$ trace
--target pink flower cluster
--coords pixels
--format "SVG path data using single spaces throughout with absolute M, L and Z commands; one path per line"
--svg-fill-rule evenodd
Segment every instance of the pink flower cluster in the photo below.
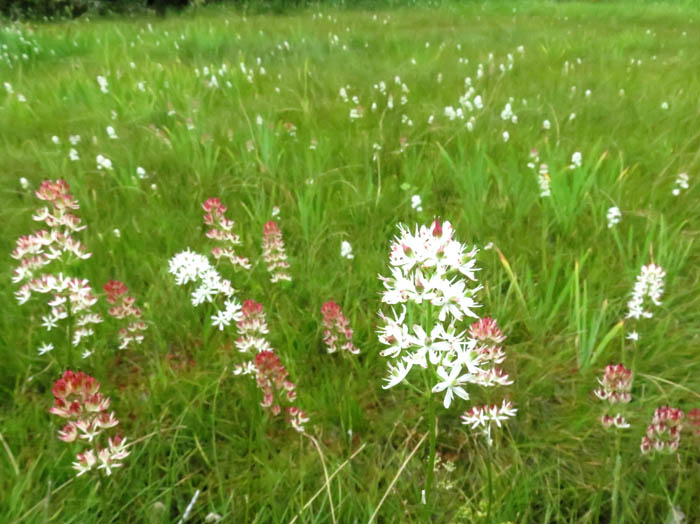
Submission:
M 684 414 L 681 409 L 663 406 L 656 409 L 653 416 L 651 425 L 647 428 L 646 435 L 642 438 L 640 447 L 642 454 L 647 454 L 652 452 L 665 453 L 673 453 L 677 451 L 680 441 L 682 426 L 681 424 Z
M 477 382 L 485 387 L 509 385 L 513 383 L 509 376 L 498 366 L 505 361 L 506 355 L 502 348 L 502 344 L 506 338 L 494 318 L 485 317 L 471 324 L 469 334 L 472 340 L 476 343 L 475 350 L 479 364 L 477 371 Z M 505 399 L 499 404 L 473 406 L 461 416 L 462 424 L 470 425 L 472 429 L 481 428 L 485 435 L 488 445 L 492 445 L 491 429 L 494 424 L 500 428 L 503 422 L 516 415 L 517 411 L 510 400 Z
M 594 394 L 600 399 L 607 402 L 612 406 L 618 404 L 628 404 L 631 400 L 631 396 L 632 380 L 633 376 L 631 371 L 625 368 L 623 364 L 608 365 L 605 369 L 602 379 L 597 379 L 602 388 L 594 389 Z M 606 428 L 615 427 L 621 429 L 629 428 L 630 426 L 624 416 L 619 412 L 612 414 L 604 413 L 601 417 L 601 424 Z
M 339 350 L 344 350 L 354 354 L 359 354 L 359 350 L 352 342 L 353 331 L 351 328 L 348 320 L 343 314 L 340 307 L 333 301 L 328 301 L 322 305 L 321 312 L 325 329 L 324 334 L 324 341 L 327 347 L 328 353 L 334 353 Z
M 249 299 L 244 302 L 241 310 L 242 318 L 238 321 L 237 326 L 241 334 L 235 344 L 237 349 L 242 352 L 256 351 L 255 358 L 234 367 L 234 374 L 255 376 L 257 385 L 263 391 L 263 398 L 262 407 L 270 410 L 275 417 L 282 412 L 282 405 L 287 404 L 284 409 L 288 423 L 296 430 L 300 432 L 304 432 L 304 424 L 309 420 L 304 411 L 292 405 L 296 398 L 295 385 L 287 379 L 288 373 L 265 337 L 268 331 L 265 313 L 262 305 Z
M 486 387 L 498 385 L 505 386 L 513 383 L 508 374 L 503 371 L 498 365 L 502 364 L 506 360 L 506 355 L 503 350 L 501 344 L 506 338 L 493 318 L 486 317 L 476 321 L 470 326 L 469 333 L 470 337 L 477 341 L 476 349 L 481 366 L 478 372 L 478 382 Z
M 94 468 L 103 469 L 106 475 L 111 475 L 113 469 L 122 466 L 122 460 L 128 456 L 125 439 L 118 435 L 108 438 L 107 447 L 100 447 L 98 443 L 102 431 L 117 426 L 119 422 L 113 412 L 108 412 L 111 400 L 99 393 L 100 385 L 94 378 L 82 372 L 73 372 L 68 370 L 53 384 L 54 406 L 49 409 L 50 413 L 69 420 L 58 433 L 58 438 L 65 442 L 74 442 L 79 439 L 87 441 L 92 447 L 76 455 L 76 461 L 73 466 L 79 476 Z
M 88 259 L 91 255 L 71 234 L 85 229 L 80 219 L 71 212 L 79 208 L 78 203 L 69 192 L 69 185 L 63 180 L 53 181 L 47 180 L 42 183 L 39 190 L 35 193 L 38 198 L 49 203 L 50 207 L 39 208 L 33 218 L 37 221 L 44 222 L 49 230 L 40 230 L 31 235 L 20 237 L 11 256 L 21 263 L 15 270 L 13 280 L 16 283 L 24 282 L 15 295 L 20 306 L 28 301 L 34 293 L 52 296 L 48 303 L 50 310 L 49 314 L 42 316 L 42 326 L 49 331 L 57 326 L 62 319 L 69 319 L 72 325 L 72 345 L 78 347 L 84 338 L 94 334 L 91 325 L 102 322 L 102 317 L 90 309 L 97 301 L 88 280 L 46 272 L 45 268 L 57 259 L 66 263 L 74 259 Z M 53 349 L 53 344 L 43 344 L 38 351 L 42 354 Z M 86 350 L 82 356 L 88 357 L 92 351 Z
M 291 381 L 287 380 L 288 372 L 273 351 L 262 351 L 255 356 L 255 373 L 257 386 L 263 391 L 263 398 L 262 407 L 270 410 L 275 417 L 282 412 L 281 404 L 290 404 L 285 409 L 287 422 L 296 430 L 300 432 L 304 432 L 304 424 L 309 420 L 305 413 L 291 404 L 296 400 L 295 386 Z
M 275 221 L 270 220 L 263 226 L 263 239 L 262 244 L 263 258 L 271 275 L 271 281 L 275 283 L 283 280 L 292 281 L 288 271 L 290 266 L 288 262 L 281 231 L 278 225 Z
M 119 331 L 119 349 L 125 349 L 132 341 L 141 344 L 144 338 L 143 334 L 146 329 L 146 324 L 141 319 L 142 314 L 141 309 L 135 306 L 136 299 L 128 295 L 128 289 L 126 285 L 120 281 L 113 280 L 104 285 L 104 289 L 108 303 L 113 305 L 109 310 L 109 314 L 113 317 L 119 319 L 125 319 L 127 322 L 126 326 Z
M 235 345 L 240 352 L 249 352 L 252 350 L 256 352 L 271 351 L 272 349 L 265 336 L 268 332 L 268 328 L 265 314 L 262 304 L 249 299 L 244 302 L 241 310 L 242 318 L 238 321 L 237 326 L 241 336 L 236 340 Z
M 609 365 L 605 368 L 603 378 L 598 380 L 602 387 L 594 391 L 595 395 L 602 400 L 607 400 L 610 404 L 623 403 L 629 403 L 631 400 L 632 372 L 626 368 L 621 364 Z
M 92 255 L 86 252 L 84 246 L 71 235 L 84 229 L 80 219 L 70 211 L 79 209 L 79 205 L 69 192 L 69 184 L 63 180 L 54 181 L 46 180 L 35 193 L 38 199 L 49 202 L 50 207 L 38 208 L 32 218 L 36 221 L 45 223 L 49 230 L 42 229 L 30 235 L 20 237 L 16 243 L 16 247 L 10 256 L 19 261 L 19 266 L 14 271 L 13 282 L 18 283 L 32 278 L 46 266 L 56 259 L 64 259 L 68 261 L 72 257 L 79 259 L 87 259 Z
M 241 244 L 240 237 L 233 232 L 234 221 L 224 217 L 227 207 L 222 204 L 219 198 L 211 197 L 202 206 L 206 213 L 204 216 L 204 223 L 211 228 L 206 232 L 206 236 L 220 245 L 213 248 L 211 252 L 215 259 L 218 260 L 223 257 L 228 259 L 234 267 L 239 266 L 245 269 L 250 269 L 251 265 L 248 259 L 244 257 L 236 255 L 234 246 Z

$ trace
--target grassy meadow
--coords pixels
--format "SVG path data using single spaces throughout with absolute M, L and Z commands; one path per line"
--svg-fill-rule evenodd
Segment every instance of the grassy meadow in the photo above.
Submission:
M 247 13 L 211 6 L 178 15 L 2 25 L 0 34 L 0 141 L 2 286 L 0 290 L 0 522 L 35 523 L 179 522 L 197 492 L 186 521 L 247 523 L 486 522 L 501 523 L 700 522 L 700 437 L 687 414 L 700 406 L 700 254 L 698 250 L 700 149 L 700 10 L 691 4 L 527 2 L 455 3 L 368 10 L 305 9 L 282 15 Z M 456 240 L 478 247 L 479 315 L 495 317 L 506 336 L 504 367 L 514 384 L 497 388 L 518 410 L 487 446 L 484 436 L 459 421 L 463 411 L 492 400 L 485 388 L 469 386 L 470 400 L 455 399 L 448 410 L 437 393 L 437 460 L 427 505 L 421 502 L 430 455 L 425 391 L 403 384 L 383 390 L 388 365 L 377 336 L 384 287 L 377 275 L 389 275 L 389 247 L 400 225 L 428 225 L 437 217 L 452 223 Z M 216 267 L 233 284 L 237 300 L 253 299 L 265 306 L 269 341 L 296 385 L 297 403 L 311 419 L 301 434 L 264 409 L 255 380 L 232 371 L 251 356 L 235 350 L 236 325 L 221 330 L 211 325 L 212 305 L 192 306 L 189 288 L 176 285 L 167 261 L 187 248 L 206 256 L 214 245 L 205 235 L 202 204 L 210 197 L 220 197 L 241 241 L 235 251 L 251 260 L 251 270 L 235 271 L 223 258 Z M 34 195 L 43 180 L 67 181 L 86 229 L 75 234 L 93 256 L 59 266 L 64 273 L 89 280 L 105 322 L 96 325 L 88 359 L 69 349 L 70 328 L 42 328 L 47 296 L 18 305 L 12 253 L 17 239 L 41 228 L 31 215 L 45 204 Z M 108 477 L 101 469 L 77 477 L 70 465 L 82 445 L 55 438 L 62 424 L 50 411 L 53 384 L 67 368 L 90 374 L 100 382 L 130 446 L 124 465 Z M 625 406 L 629 429 L 604 429 L 599 420 L 607 405 L 593 394 L 607 365 L 620 363 L 633 371 L 632 401 Z M 126 283 L 147 326 L 142 344 L 118 350 L 118 321 L 108 316 L 103 285 L 112 279 Z M 656 408 L 667 405 L 686 412 L 678 453 L 641 455 L 640 442 Z M 642 267 L 654 263 L 666 272 L 664 292 L 651 318 L 627 318 L 628 302 Z M 333 299 L 348 318 L 359 354 L 327 353 L 320 307 Z M 272 283 L 261 255 L 262 226 L 273 218 L 282 230 L 292 282 Z M 350 242 L 354 258 L 341 257 L 341 242 Z M 614 206 L 622 217 L 611 228 L 607 215 Z M 49 341 L 56 349 L 40 355 L 37 348 Z

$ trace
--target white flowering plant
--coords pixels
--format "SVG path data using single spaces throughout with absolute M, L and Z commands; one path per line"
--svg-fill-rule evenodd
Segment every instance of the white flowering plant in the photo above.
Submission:
M 211 325 L 222 331 L 232 323 L 242 319 L 241 306 L 238 300 L 234 297 L 235 291 L 229 280 L 223 278 L 212 265 L 207 257 L 187 249 L 171 257 L 169 264 L 169 271 L 174 277 L 177 285 L 186 285 L 190 283 L 196 284 L 196 288 L 191 292 L 191 304 L 196 307 L 206 303 L 212 304 L 216 311 L 211 317 Z
M 391 244 L 390 257 L 391 276 L 379 276 L 385 287 L 381 301 L 388 306 L 388 314 L 380 310 L 379 342 L 387 347 L 380 354 L 389 359 L 389 372 L 383 387 L 387 389 L 403 383 L 422 393 L 427 404 L 430 427 L 430 455 L 426 492 L 430 495 L 435 448 L 435 395 L 439 396 L 445 409 L 450 408 L 456 399 L 469 400 L 468 385 L 488 387 L 512 384 L 510 378 L 497 366 L 506 358 L 499 345 L 505 338 L 492 320 L 488 319 L 488 324 L 477 330 L 466 331 L 469 319 L 479 319 L 475 310 L 482 306 L 476 301 L 476 295 L 482 287 L 477 281 L 476 248 L 469 249 L 466 245 L 454 239 L 452 225 L 446 221 L 441 224 L 438 218 L 429 226 L 421 226 L 412 233 L 405 226 L 399 225 L 400 233 Z M 500 406 L 487 406 L 476 423 L 470 415 L 465 423 L 487 430 L 490 443 L 491 420 L 500 426 L 502 421 L 515 415 L 516 411 L 509 401 Z M 413 370 L 412 376 L 422 375 L 415 385 L 407 379 Z

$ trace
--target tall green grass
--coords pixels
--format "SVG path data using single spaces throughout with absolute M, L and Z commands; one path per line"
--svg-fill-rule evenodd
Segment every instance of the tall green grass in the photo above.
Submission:
M 177 522 L 197 488 L 202 490 L 191 519 L 201 523 L 210 511 L 234 522 L 332 522 L 330 499 L 338 523 L 367 522 L 428 426 L 417 397 L 407 388 L 380 389 L 386 366 L 374 334 L 381 284 L 396 223 L 427 223 L 436 216 L 452 221 L 459 239 L 480 246 L 483 314 L 496 317 L 506 333 L 511 397 L 519 411 L 492 449 L 495 499 L 492 522 L 610 522 L 616 437 L 597 422 L 604 406 L 590 393 L 606 364 L 635 361 L 631 427 L 621 435 L 619 522 L 666 522 L 675 507 L 698 521 L 698 438 L 685 433 L 678 456 L 651 459 L 640 456 L 639 442 L 656 406 L 700 407 L 698 371 L 698 205 L 700 55 L 696 45 L 700 16 L 692 4 L 498 2 L 361 10 L 309 9 L 281 15 L 252 15 L 217 6 L 167 18 L 105 19 L 7 26 L 0 34 L 2 82 L 11 83 L 13 95 L 0 88 L 1 252 L 5 252 L 0 323 L 3 369 L 0 373 L 0 520 L 4 522 Z M 50 356 L 39 357 L 41 303 L 17 306 L 10 281 L 15 238 L 33 231 L 34 188 L 47 178 L 65 178 L 82 206 L 79 213 L 89 228 L 80 237 L 94 254 L 79 270 L 97 288 L 114 277 L 124 281 L 142 306 L 149 328 L 143 347 L 119 353 L 109 338 L 100 339 L 95 356 L 80 367 L 102 381 L 133 447 L 124 469 L 110 478 L 75 478 L 70 466 L 75 450 L 55 438 L 56 424 L 48 414 L 51 384 L 63 371 Z M 233 375 L 232 334 L 204 333 L 207 317 L 167 273 L 167 259 L 187 247 L 206 252 L 201 203 L 212 195 L 223 199 L 242 239 L 240 253 L 258 260 L 262 228 L 277 205 L 295 282 L 289 286 L 272 286 L 261 262 L 247 276 L 226 272 L 241 296 L 265 304 L 271 341 L 298 387 L 299 403 L 311 415 L 310 431 L 319 444 L 331 480 L 329 498 L 320 455 L 312 442 L 265 416 L 253 382 Z M 437 470 L 431 521 L 461 523 L 485 520 L 485 442 L 458 422 L 468 403 L 457 404 L 439 418 L 438 457 L 456 466 Z M 425 522 L 420 502 L 428 450 L 423 440 L 379 509 L 380 522 Z M 662 308 L 638 327 L 643 339 L 634 347 L 627 340 L 626 303 L 641 266 L 654 261 L 668 272 Z M 319 307 L 333 298 L 351 321 L 361 354 L 357 359 L 325 354 Z M 444 106 L 458 107 L 467 75 L 485 102 L 472 131 L 444 116 Z M 526 167 L 533 147 L 550 170 L 552 197 L 540 198 L 536 172 Z M 352 122 L 338 89 L 359 97 L 365 116 Z M 670 194 L 678 172 L 690 173 L 690 188 L 676 197 Z M 613 204 L 622 210 L 622 223 L 609 230 L 604 215 Z M 69 135 L 81 135 L 78 163 L 69 161 Z M 519 123 L 506 123 L 499 114 L 510 98 Z M 373 86 L 382 80 L 394 97 L 393 111 Z M 96 170 L 98 153 L 112 159 L 114 172 Z M 355 259 L 340 259 L 341 240 L 352 242 Z M 575 151 L 583 153 L 582 168 L 567 168 Z M 108 77 L 110 93 L 99 92 L 96 75 Z M 404 106 L 396 76 L 410 88 Z M 414 193 L 422 196 L 422 213 L 411 208 Z M 113 125 L 120 139 L 108 140 L 107 125 Z M 135 176 L 138 165 L 150 174 L 146 180 Z M 499 71 L 512 53 L 513 70 Z M 251 83 L 240 70 L 256 71 Z M 207 87 L 214 73 L 220 87 Z

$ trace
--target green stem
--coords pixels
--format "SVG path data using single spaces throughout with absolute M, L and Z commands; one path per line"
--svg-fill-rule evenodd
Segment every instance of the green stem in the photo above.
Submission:
M 612 518 L 611 523 L 616 524 L 619 520 L 618 516 L 619 510 L 618 505 L 620 482 L 620 477 L 622 461 L 620 452 L 621 438 L 620 432 L 616 429 L 615 450 L 615 463 L 613 475 L 612 507 Z
M 427 475 L 425 499 L 426 501 L 426 507 L 429 507 L 429 502 L 431 499 L 431 493 L 434 474 L 434 470 L 436 446 L 436 412 L 434 399 L 430 395 L 430 391 L 428 392 L 429 410 L 429 455 Z
M 490 523 L 491 519 L 491 514 L 493 494 L 492 468 L 491 451 L 491 444 L 487 443 L 487 455 L 486 459 L 487 471 L 487 487 L 488 493 L 487 506 L 486 523 Z

